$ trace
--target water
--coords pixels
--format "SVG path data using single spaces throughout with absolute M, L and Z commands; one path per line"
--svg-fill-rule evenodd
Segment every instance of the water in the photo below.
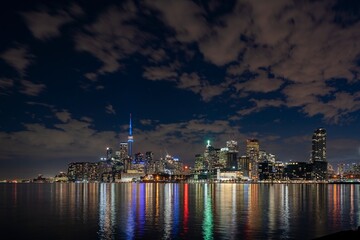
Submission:
M 99 183 L 79 184 L 57 183 L 55 184 L 0 184 L 0 225 L 3 232 L 12 239 L 194 239 L 310 239 L 343 230 L 356 229 L 360 224 L 360 185 L 292 184 L 215 184 L 131 183 L 111 184 Z

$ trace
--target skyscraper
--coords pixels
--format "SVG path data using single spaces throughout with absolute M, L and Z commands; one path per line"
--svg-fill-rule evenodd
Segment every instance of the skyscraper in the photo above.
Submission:
M 130 119 L 129 128 L 128 143 L 128 155 L 131 159 L 132 157 L 132 148 L 133 140 L 132 127 L 132 123 L 131 112 L 130 114 Z
M 226 167 L 227 168 L 231 170 L 238 170 L 238 161 L 237 156 L 238 152 L 237 147 L 237 141 L 233 140 L 229 140 L 231 141 L 227 141 L 226 143 L 228 150 L 227 154 Z
M 128 156 L 128 143 L 126 142 L 122 142 L 121 141 L 120 146 L 119 152 L 120 152 L 119 156 L 120 160 L 123 160 L 127 158 Z
M 259 149 L 259 141 L 256 139 L 247 139 L 246 144 L 246 155 L 249 159 L 250 165 L 250 170 L 249 177 L 256 180 L 257 178 L 258 180 L 258 167 Z
M 327 171 L 326 150 L 326 130 L 323 128 L 319 128 L 314 131 L 312 138 L 312 150 L 311 154 L 312 174 L 312 178 L 315 180 L 319 181 L 327 180 Z
M 312 138 L 312 146 L 311 161 L 312 163 L 316 161 L 326 161 L 326 130 L 323 128 L 319 128 L 314 131 Z

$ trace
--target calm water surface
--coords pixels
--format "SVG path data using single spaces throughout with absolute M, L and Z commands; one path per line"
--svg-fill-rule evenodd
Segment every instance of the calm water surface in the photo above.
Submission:
M 55 184 L 0 184 L 0 224 L 3 233 L 13 239 L 195 239 L 310 239 L 343 230 L 356 229 L 360 224 L 360 185 L 287 184 L 213 184 L 133 183 L 111 184 L 99 183 L 79 184 L 57 183 Z

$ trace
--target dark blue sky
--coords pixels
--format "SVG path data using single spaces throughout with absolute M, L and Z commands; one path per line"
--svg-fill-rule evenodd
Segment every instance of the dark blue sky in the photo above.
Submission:
M 274 154 L 282 161 L 294 160 L 306 162 L 309 158 L 312 131 L 316 128 L 325 127 L 328 132 L 328 160 L 335 168 L 338 163 L 360 162 L 359 120 L 360 98 L 360 1 L 225 1 L 149 1 L 63 1 L 59 2 L 37 1 L 12 1 L 3 5 L 0 11 L 0 144 L 0 178 L 32 177 L 40 173 L 50 176 L 67 169 L 67 164 L 72 161 L 96 161 L 103 155 L 107 146 L 117 147 L 120 141 L 126 141 L 129 113 L 133 115 L 135 152 L 153 151 L 158 158 L 166 153 L 177 156 L 187 164 L 193 165 L 194 154 L 203 152 L 206 140 L 211 139 L 215 147 L 222 147 L 231 137 L 238 141 L 243 154 L 246 138 L 258 138 L 262 149 Z

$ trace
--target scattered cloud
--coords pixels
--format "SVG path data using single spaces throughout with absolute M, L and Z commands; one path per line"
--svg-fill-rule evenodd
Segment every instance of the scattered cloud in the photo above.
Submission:
M 143 42 L 146 37 L 136 26 L 130 23 L 130 21 L 136 18 L 137 9 L 133 2 L 130 1 L 119 7 L 114 6 L 110 7 L 100 15 L 94 23 L 85 26 L 83 30 L 74 36 L 76 50 L 89 53 L 98 59 L 103 65 L 93 73 L 90 79 L 94 79 L 96 75 L 114 72 L 121 68 L 121 60 L 127 56 L 139 50 L 141 42 Z
M 257 99 L 250 99 L 250 102 L 254 103 L 252 104 L 254 105 L 248 108 L 245 108 L 236 112 L 240 115 L 247 115 L 258 112 L 266 108 L 271 107 L 278 107 L 285 106 L 285 104 L 283 100 L 279 99 L 268 99 L 270 100 L 264 99 L 261 100 Z
M 204 15 L 205 15 L 204 10 L 200 8 L 197 4 L 189 0 L 180 1 L 172 0 L 167 1 L 155 0 L 146 1 L 146 5 L 150 7 L 159 11 L 162 19 L 167 24 L 171 27 L 176 31 L 176 37 L 179 41 L 188 43 L 199 40 L 207 33 L 208 29 Z
M 14 81 L 12 79 L 6 78 L 0 78 L 0 95 L 9 95 L 9 92 L 11 92 L 11 88 L 12 89 L 14 85 Z
M 25 130 L 7 133 L 8 132 L 0 132 L 0 140 L 2 143 L 0 148 L 4 158 L 12 158 L 27 159 L 29 155 L 41 161 L 48 160 L 48 158 L 54 159 L 67 159 L 71 161 L 83 159 L 89 161 L 90 159 L 97 160 L 94 156 L 99 156 L 103 151 L 103 147 L 112 142 L 116 142 L 116 134 L 110 131 L 98 132 L 91 127 L 91 123 L 89 121 L 79 120 L 69 118 L 65 112 L 56 114 L 58 118 L 66 121 L 56 125 L 52 128 L 45 127 L 44 125 L 38 124 L 24 124 Z M 20 148 L 23 151 L 16 151 Z M 62 162 L 65 166 L 66 166 L 66 162 Z
M 71 115 L 68 111 L 64 110 L 65 111 L 55 112 L 55 115 L 61 122 L 66 123 L 70 121 L 71 119 Z
M 116 114 L 116 112 L 113 106 L 114 105 L 109 104 L 105 107 L 106 113 L 114 115 Z
M 178 75 L 174 68 L 170 66 L 162 66 L 158 67 L 145 67 L 145 72 L 144 70 L 143 76 L 144 78 L 155 81 L 162 80 L 171 81 L 175 81 L 175 79 Z
M 38 96 L 44 89 L 45 91 L 46 86 L 44 84 L 40 84 L 34 83 L 30 81 L 26 80 L 21 80 L 22 88 L 20 91 L 22 93 L 29 96 Z
M 269 78 L 267 73 L 263 71 L 260 71 L 260 72 L 255 78 L 247 80 L 233 84 L 233 85 L 238 92 L 242 91 L 249 92 L 258 92 L 265 93 L 272 92 L 278 90 L 284 82 L 282 79 L 276 78 Z
M 0 58 L 1 58 L 8 64 L 16 70 L 17 70 L 18 74 L 22 77 L 26 75 L 26 70 L 31 63 L 33 62 L 34 56 L 30 54 L 27 48 L 22 46 L 18 46 L 20 47 L 11 48 L 0 54 Z
M 73 3 L 67 8 L 55 11 L 48 9 L 43 8 L 42 10 L 36 11 L 25 12 L 21 13 L 34 37 L 40 40 L 45 41 L 57 37 L 61 36 L 61 28 L 65 25 L 75 20 L 74 18 L 84 15 L 83 9 L 77 4 Z
M 180 77 L 177 82 L 177 88 L 183 89 L 194 92 L 195 94 L 199 94 L 204 102 L 209 102 L 213 97 L 221 95 L 227 88 L 229 83 L 228 82 L 224 82 L 219 84 L 212 84 L 207 80 L 203 78 L 201 78 L 198 74 L 193 72 L 194 73 L 183 73 Z

